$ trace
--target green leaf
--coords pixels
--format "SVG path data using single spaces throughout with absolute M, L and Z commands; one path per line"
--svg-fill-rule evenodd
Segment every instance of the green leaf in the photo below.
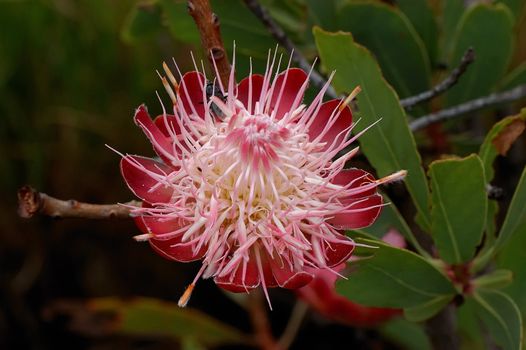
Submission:
M 495 124 L 487 135 L 481 146 L 479 153 L 481 159 L 483 163 L 487 182 L 491 182 L 494 176 L 493 163 L 499 153 L 504 155 L 514 141 L 522 132 L 526 124 L 526 108 L 523 108 L 519 114 L 504 118 Z
M 418 324 L 410 322 L 401 318 L 397 318 L 388 322 L 380 327 L 379 330 L 382 335 L 397 345 L 399 345 L 401 349 L 414 350 L 432 350 L 431 344 L 422 326 Z
M 337 0 L 326 0 L 322 1 L 316 0 L 304 0 L 308 6 L 308 12 L 314 23 L 319 26 L 326 30 L 332 30 L 334 31 L 338 29 L 338 24 L 336 20 L 336 13 L 337 15 L 336 4 Z
M 487 202 L 486 185 L 482 163 L 478 155 L 472 155 L 462 159 L 451 159 L 435 161 L 430 166 L 429 171 L 432 193 L 432 233 L 441 258 L 446 262 L 456 264 L 469 261 L 474 255 L 477 246 L 481 240 L 486 221 Z
M 401 97 L 407 97 L 428 89 L 430 84 L 430 65 L 424 44 L 407 18 L 401 11 L 395 8 L 381 3 L 371 2 L 354 2 L 345 5 L 338 10 L 338 21 L 340 29 L 351 32 L 355 40 L 369 49 L 376 57 L 385 77 Z
M 221 21 L 221 30 L 224 37 L 225 47 L 232 48 L 235 40 L 237 52 L 245 53 L 249 55 L 253 54 L 257 57 L 267 58 L 268 50 L 276 47 L 276 43 L 266 28 L 256 16 L 239 0 L 234 1 L 230 0 L 214 1 L 214 10 L 218 15 Z
M 129 43 L 132 43 L 138 40 L 150 37 L 156 34 L 161 28 L 161 10 L 156 1 L 149 1 L 147 2 L 139 3 L 132 9 L 127 18 L 122 30 L 121 35 L 124 40 Z
M 511 57 L 513 45 L 513 18 L 508 8 L 501 4 L 494 5 L 478 4 L 467 10 L 460 21 L 457 36 L 454 42 L 450 64 L 456 67 L 468 47 L 474 47 L 476 58 L 456 85 L 451 88 L 446 95 L 447 105 L 454 105 L 490 93 L 503 76 L 507 68 Z M 491 22 L 491 26 L 486 25 Z
M 187 1 L 165 0 L 158 0 L 163 10 L 163 23 L 169 30 L 173 38 L 184 43 L 193 44 L 197 44 L 200 42 L 200 38 L 198 30 L 191 16 L 188 14 Z
M 404 315 L 406 319 L 412 322 L 419 322 L 424 321 L 434 316 L 446 306 L 453 299 L 454 295 L 447 295 L 443 296 L 440 296 L 430 300 L 422 304 L 404 309 Z
M 489 273 L 481 276 L 475 279 L 472 283 L 475 288 L 483 288 L 490 289 L 501 288 L 505 287 L 511 283 L 513 279 L 513 272 L 509 270 L 505 269 L 499 269 Z
M 146 298 L 137 298 L 127 301 L 111 297 L 92 299 L 88 302 L 88 311 L 96 313 L 101 313 L 107 316 L 111 314 L 116 321 L 112 325 L 113 332 L 120 334 L 129 334 L 143 336 L 165 336 L 186 339 L 198 339 L 200 344 L 211 346 L 228 343 L 242 343 L 247 341 L 246 336 L 236 329 L 198 311 L 186 308 L 180 308 L 174 303 Z
M 485 169 L 486 182 L 490 184 L 493 179 L 494 175 L 493 163 L 499 153 L 504 154 L 511 145 L 522 132 L 526 124 L 526 107 L 518 115 L 506 117 L 495 124 L 487 135 L 480 149 L 479 153 Z M 499 209 L 498 204 L 495 200 L 488 200 L 487 222 L 486 231 L 487 233 L 485 245 L 489 247 L 494 243 L 496 230 L 495 217 Z
M 499 90 L 503 91 L 510 89 L 519 85 L 526 84 L 526 62 L 523 62 L 509 73 L 507 74 L 499 85 Z
M 526 187 L 526 167 L 522 174 L 516 189 L 494 248 L 498 253 L 496 262 L 498 267 L 508 269 L 513 272 L 513 281 L 511 285 L 505 289 L 513 298 L 518 304 L 523 315 L 526 316 L 526 293 L 523 292 L 526 288 L 526 251 L 526 226 L 525 207 Z
M 441 54 L 442 59 L 446 60 L 450 55 L 456 34 L 458 30 L 458 25 L 461 18 L 463 14 L 465 9 L 463 0 L 441 0 L 442 9 L 441 34 L 440 40 Z
M 525 5 L 525 1 L 523 0 L 496 0 L 497 3 L 502 3 L 506 5 L 511 11 L 514 14 L 520 14 L 522 9 Z
M 504 221 L 494 246 L 496 251 L 503 247 L 510 238 L 519 231 L 519 230 L 526 222 L 526 168 L 524 168 L 520 179 L 512 199 Z
M 269 12 L 272 17 L 278 24 L 289 36 L 296 43 L 306 29 L 306 23 L 305 18 L 307 14 L 307 10 L 301 0 L 278 1 L 270 0 L 266 0 L 261 3 Z
M 489 290 L 479 290 L 473 295 L 474 299 L 478 306 L 477 313 L 487 327 L 495 342 L 505 350 L 518 350 L 522 349 L 522 339 L 523 335 L 521 314 L 515 302 L 507 295 L 499 291 Z
M 221 30 L 225 47 L 232 52 L 234 41 L 236 45 L 236 61 L 241 62 L 248 62 L 251 57 L 255 72 L 264 72 L 268 50 L 275 48 L 277 43 L 262 23 L 245 5 L 242 0 L 217 0 L 213 2 L 214 11 L 219 16 L 221 23 Z M 241 77 L 248 75 L 249 71 L 249 65 L 236 66 L 236 74 Z
M 376 249 L 370 248 L 374 256 L 349 263 L 351 271 L 348 279 L 337 281 L 336 290 L 341 294 L 353 301 L 368 306 L 388 307 L 397 308 L 404 308 L 416 306 L 442 296 L 450 296 L 455 294 L 455 289 L 449 280 L 438 270 L 426 260 L 420 256 L 407 250 L 395 248 L 377 241 L 357 238 L 355 242 L 377 247 Z
M 419 222 L 425 230 L 430 227 L 430 215 L 428 209 L 429 192 L 427 182 L 413 136 L 408 127 L 406 116 L 399 103 L 398 98 L 392 87 L 386 83 L 376 62 L 368 50 L 354 42 L 351 34 L 341 33 L 329 33 L 315 27 L 314 32 L 316 42 L 322 62 L 326 69 L 337 71 L 332 84 L 338 92 L 350 91 L 359 85 L 363 89 L 358 98 L 358 104 L 362 121 L 356 127 L 356 133 L 383 118 L 379 123 L 368 130 L 360 138 L 360 144 L 367 158 L 375 168 L 379 176 L 384 176 L 402 169 L 407 169 L 408 173 L 405 183 L 417 209 Z
M 521 226 L 517 228 L 516 232 L 510 238 L 506 245 L 505 244 L 497 257 L 496 264 L 498 268 L 507 269 L 511 270 L 513 273 L 513 280 L 510 286 L 506 287 L 504 291 L 510 295 L 518 304 L 523 316 L 526 317 L 526 293 L 523 292 L 526 290 L 526 248 L 526 222 L 523 222 Z
M 458 332 L 461 344 L 460 349 L 470 350 L 473 349 L 486 349 L 485 340 L 481 327 L 481 323 L 477 316 L 476 311 L 478 306 L 472 298 L 466 298 L 464 302 L 457 310 L 456 316 L 457 316 Z
M 182 350 L 206 350 L 206 348 L 204 347 L 197 341 L 193 338 L 189 337 L 184 337 L 181 343 L 182 343 L 181 346 Z
M 438 30 L 436 20 L 429 3 L 427 0 L 397 0 L 396 3 L 400 9 L 407 17 L 410 21 L 426 47 L 429 59 L 431 63 L 436 62 L 438 45 Z

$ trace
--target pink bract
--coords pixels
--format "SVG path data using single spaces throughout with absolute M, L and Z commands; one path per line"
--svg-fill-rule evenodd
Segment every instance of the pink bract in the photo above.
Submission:
M 171 85 L 163 77 L 163 82 L 173 102 L 172 114 L 165 113 L 152 120 L 143 104 L 136 111 L 134 119 L 150 141 L 159 158 L 154 159 L 131 155 L 124 156 L 121 162 L 122 175 L 135 195 L 143 200 L 143 206 L 131 210 L 136 222 L 143 233 L 137 240 L 148 240 L 155 251 L 166 258 L 183 262 L 202 260 L 202 268 L 179 303 L 184 307 L 198 278 L 213 278 L 217 285 L 232 292 L 247 292 L 261 285 L 267 294 L 267 287 L 299 288 L 313 280 L 312 270 L 331 268 L 349 260 L 355 244 L 343 231 L 368 226 L 377 218 L 383 203 L 376 189 L 379 184 L 404 177 L 403 171 L 379 180 L 361 169 L 344 169 L 345 163 L 357 152 L 357 148 L 342 154 L 358 136 L 350 137 L 353 125 L 351 109 L 341 100 L 322 101 L 325 86 L 308 107 L 301 103 L 308 84 L 308 75 L 300 69 L 290 68 L 278 74 L 274 72 L 272 59 L 264 75 L 253 74 L 236 84 L 232 72 L 228 87 L 218 86 L 225 98 L 209 97 L 206 93 L 207 80 L 203 73 L 195 71 L 184 74 L 177 83 L 171 72 L 164 66 Z

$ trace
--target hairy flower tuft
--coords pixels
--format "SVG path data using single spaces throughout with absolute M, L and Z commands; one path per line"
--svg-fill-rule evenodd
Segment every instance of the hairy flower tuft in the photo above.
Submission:
M 121 171 L 130 189 L 143 200 L 143 206 L 132 210 L 136 223 L 143 232 L 137 239 L 148 240 L 154 250 L 166 258 L 182 262 L 202 260 L 202 267 L 180 301 L 180 306 L 185 306 L 199 277 L 212 278 L 222 288 L 235 292 L 246 292 L 262 285 L 268 299 L 267 288 L 276 287 L 295 289 L 308 284 L 313 278 L 312 269 L 330 269 L 348 260 L 356 244 L 342 231 L 369 226 L 378 215 L 384 202 L 376 189 L 379 184 L 403 178 L 405 170 L 376 181 L 368 172 L 356 168 L 344 169 L 345 163 L 357 152 L 357 148 L 340 155 L 360 135 L 350 136 L 354 125 L 348 99 L 322 102 L 328 84 L 321 90 L 308 107 L 301 102 L 308 83 L 308 75 L 300 69 L 288 68 L 280 73 L 274 72 L 276 55 L 269 61 L 264 75 L 252 74 L 236 85 L 232 72 L 228 86 L 213 85 L 214 92 L 210 95 L 210 81 L 197 69 L 181 76 L 178 83 L 167 65 L 163 65 L 168 78 L 160 77 L 173 103 L 173 114 L 164 113 L 152 120 L 143 104 L 137 109 L 134 120 L 147 136 L 160 160 L 128 154 L 121 159 Z

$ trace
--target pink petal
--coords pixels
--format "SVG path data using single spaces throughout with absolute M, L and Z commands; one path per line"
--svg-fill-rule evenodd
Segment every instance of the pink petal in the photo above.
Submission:
M 196 71 L 192 71 L 185 74 L 182 78 L 179 88 L 179 99 L 182 103 L 184 108 L 188 115 L 193 114 L 192 105 L 199 117 L 204 118 L 205 112 L 205 107 L 203 99 L 203 89 L 206 84 L 206 80 L 203 74 Z
M 168 219 L 163 217 L 143 216 L 138 216 L 133 218 L 135 223 L 138 227 L 143 233 L 151 233 L 155 235 L 159 235 L 172 232 L 182 227 L 182 220 L 178 218 L 172 218 Z
M 175 147 L 170 147 L 170 153 L 176 152 L 179 157 L 182 153 L 180 148 L 181 146 L 188 150 L 189 149 L 183 138 L 181 134 L 180 127 L 174 115 L 159 115 L 154 119 L 154 123 L 162 134 L 165 135 L 169 143 L 172 144 L 174 136 L 178 137 L 180 145 L 175 143 Z M 169 159 L 167 162 L 170 163 Z
M 308 131 L 311 140 L 313 140 L 321 134 L 329 121 L 331 116 L 333 113 L 337 114 L 341 100 L 335 99 L 326 102 L 322 104 L 317 114 L 313 117 L 314 119 Z M 349 127 L 352 123 L 352 113 L 349 107 L 347 105 L 339 114 L 334 122 L 321 138 L 321 142 L 327 142 L 325 149 L 329 147 L 330 145 L 343 130 Z M 340 135 L 342 142 L 345 135 Z
M 206 251 L 206 247 L 202 247 L 198 252 L 194 253 L 192 248 L 195 246 L 195 242 L 190 242 L 180 243 L 181 237 L 176 237 L 167 240 L 151 239 L 149 241 L 152 248 L 160 255 L 168 259 L 177 261 L 182 262 L 188 262 L 192 261 L 199 260 L 205 255 Z
M 382 195 L 376 194 L 368 197 L 357 199 L 351 199 L 343 202 L 344 206 L 353 203 L 357 203 L 351 207 L 350 210 L 364 209 L 363 211 L 342 213 L 334 215 L 335 216 L 327 221 L 337 229 L 356 229 L 366 227 L 372 224 L 378 216 L 381 210 L 381 205 L 383 201 Z
M 354 189 L 361 187 L 360 186 L 372 183 L 375 179 L 371 174 L 363 170 L 355 168 L 345 169 L 341 171 L 330 182 L 337 185 L 346 186 L 351 183 L 353 184 L 349 188 Z M 374 187 L 370 189 L 355 195 L 348 197 L 351 198 L 357 198 L 366 197 L 372 195 L 376 193 L 376 189 Z
M 214 278 L 215 283 L 220 287 L 229 291 L 237 293 L 244 292 L 248 291 L 257 287 L 260 283 L 260 277 L 258 272 L 257 265 L 254 259 L 250 259 L 246 265 L 246 270 L 244 280 L 243 277 L 243 263 L 240 263 L 235 272 L 231 272 L 235 275 L 230 274 L 220 277 L 218 276 Z
M 259 74 L 254 74 L 245 78 L 239 83 L 238 88 L 237 99 L 243 103 L 245 107 L 250 113 L 254 112 L 255 105 L 257 101 L 259 101 L 261 93 L 264 77 Z M 250 84 L 252 84 L 251 99 L 250 98 Z M 249 98 L 250 100 L 250 106 L 249 103 Z
M 171 141 L 165 135 L 151 119 L 148 113 L 145 105 L 143 103 L 136 111 L 134 118 L 135 122 L 143 131 L 153 145 L 154 149 L 159 156 L 168 163 L 171 163 L 168 155 L 173 153 L 172 148 Z
M 304 286 L 312 281 L 314 275 L 309 273 L 305 271 L 295 271 L 291 269 L 288 263 L 284 261 L 280 261 L 279 256 L 274 259 L 270 260 L 270 264 L 272 271 L 273 276 L 276 281 L 280 287 L 290 289 L 296 289 Z
M 162 163 L 149 158 L 137 156 L 127 156 L 122 158 L 120 164 L 121 168 L 121 172 L 128 186 L 136 196 L 150 203 L 156 203 L 169 202 L 173 192 L 172 188 L 161 185 L 157 186 L 154 191 L 149 191 L 154 185 L 158 184 L 158 181 L 145 171 L 149 171 L 157 174 L 170 173 L 173 169 Z M 145 169 L 142 169 L 135 163 L 139 163 Z
M 341 243 L 331 242 L 329 248 L 327 245 L 326 252 L 327 260 L 326 262 L 328 267 L 333 267 L 341 264 L 347 261 L 351 256 L 354 249 L 354 245 L 352 244 Z M 349 240 L 346 236 L 342 235 L 336 239 L 343 241 Z
M 188 242 L 182 243 L 181 241 L 183 234 L 171 238 L 165 239 L 151 238 L 149 241 L 152 248 L 160 255 L 168 259 L 184 262 L 198 260 L 202 258 L 206 252 L 206 247 L 201 248 L 200 251 L 194 253 L 195 242 Z M 142 231 L 146 233 L 152 233 L 155 235 L 160 235 L 176 231 L 183 227 L 185 221 L 179 218 L 165 220 L 157 217 L 144 216 L 134 218 L 135 222 Z
M 271 111 L 277 108 L 276 118 L 280 119 L 295 106 L 293 105 L 303 85 L 307 79 L 307 75 L 302 69 L 296 68 L 291 68 L 277 75 L 271 103 Z M 300 103 L 303 98 L 303 93 L 302 91 L 299 101 Z M 281 92 L 281 98 L 279 97 Z M 281 91 L 283 86 L 283 91 Z

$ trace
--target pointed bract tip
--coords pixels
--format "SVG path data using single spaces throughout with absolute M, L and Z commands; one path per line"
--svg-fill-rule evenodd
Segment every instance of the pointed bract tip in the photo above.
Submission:
M 137 235 L 133 237 L 134 240 L 138 242 L 148 241 L 148 240 L 154 236 L 152 233 L 147 233 L 145 234 Z
M 176 103 L 176 96 L 171 86 L 168 82 L 166 78 L 167 77 L 161 76 L 162 83 L 171 100 L 174 106 Z
M 195 284 L 191 283 L 186 289 L 180 298 L 178 302 L 178 306 L 182 308 L 186 307 L 187 304 L 192 294 Z
M 350 102 L 361 92 L 361 88 L 360 86 L 356 86 L 353 90 L 343 102 L 340 106 L 339 109 L 341 111 L 346 107 L 347 107 Z
M 402 181 L 407 175 L 407 170 L 401 170 L 392 174 L 377 180 L 377 182 L 382 183 L 389 183 L 398 181 Z
M 163 69 L 168 77 L 168 78 L 173 86 L 176 90 L 178 89 L 178 85 L 176 80 L 173 74 L 166 63 L 164 61 L 163 63 Z

